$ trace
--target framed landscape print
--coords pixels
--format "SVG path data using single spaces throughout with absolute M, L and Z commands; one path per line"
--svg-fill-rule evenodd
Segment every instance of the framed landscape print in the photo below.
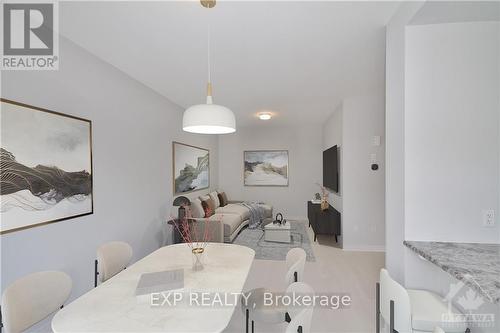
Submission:
M 288 150 L 277 150 L 273 151 L 269 150 L 259 150 L 255 151 L 244 151 L 244 186 L 288 186 Z
M 209 186 L 210 169 L 209 162 L 209 150 L 177 142 L 173 142 L 173 188 L 174 195 L 186 193 L 208 188 Z
M 1 99 L 0 117 L 1 121 L 0 174 L 0 230 L 1 234 L 85 215 L 93 214 L 92 179 L 92 121 L 12 101 Z

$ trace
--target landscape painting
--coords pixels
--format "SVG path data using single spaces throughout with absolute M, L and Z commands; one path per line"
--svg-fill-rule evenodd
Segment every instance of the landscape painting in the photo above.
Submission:
M 210 174 L 209 161 L 209 150 L 177 142 L 173 142 L 173 173 L 174 195 L 205 189 L 209 187 L 209 178 Z
M 1 121 L 0 174 L 0 233 L 2 234 L 93 213 L 92 182 L 91 121 L 7 100 L 1 99 L 0 117 Z
M 284 150 L 276 151 L 260 150 L 262 151 L 244 151 L 244 186 L 288 186 L 288 151 Z

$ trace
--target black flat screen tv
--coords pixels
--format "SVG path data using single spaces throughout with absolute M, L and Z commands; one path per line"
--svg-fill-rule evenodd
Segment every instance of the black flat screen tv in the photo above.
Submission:
M 338 150 L 336 145 L 328 149 L 323 152 L 323 186 L 334 192 L 338 192 Z

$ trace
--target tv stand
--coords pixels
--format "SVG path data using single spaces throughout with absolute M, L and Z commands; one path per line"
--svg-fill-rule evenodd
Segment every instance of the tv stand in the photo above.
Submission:
M 314 241 L 316 241 L 316 235 L 331 235 L 335 236 L 335 241 L 338 242 L 337 236 L 341 234 L 341 214 L 336 209 L 329 205 L 328 209 L 323 211 L 320 204 L 314 204 L 310 201 L 308 201 L 308 212 L 309 226 L 312 227 L 314 234 Z

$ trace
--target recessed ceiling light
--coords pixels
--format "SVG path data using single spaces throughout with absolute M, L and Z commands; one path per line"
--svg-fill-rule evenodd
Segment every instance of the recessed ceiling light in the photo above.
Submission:
M 259 116 L 260 120 L 270 120 L 272 116 L 271 115 L 270 113 L 261 113 L 257 116 Z

